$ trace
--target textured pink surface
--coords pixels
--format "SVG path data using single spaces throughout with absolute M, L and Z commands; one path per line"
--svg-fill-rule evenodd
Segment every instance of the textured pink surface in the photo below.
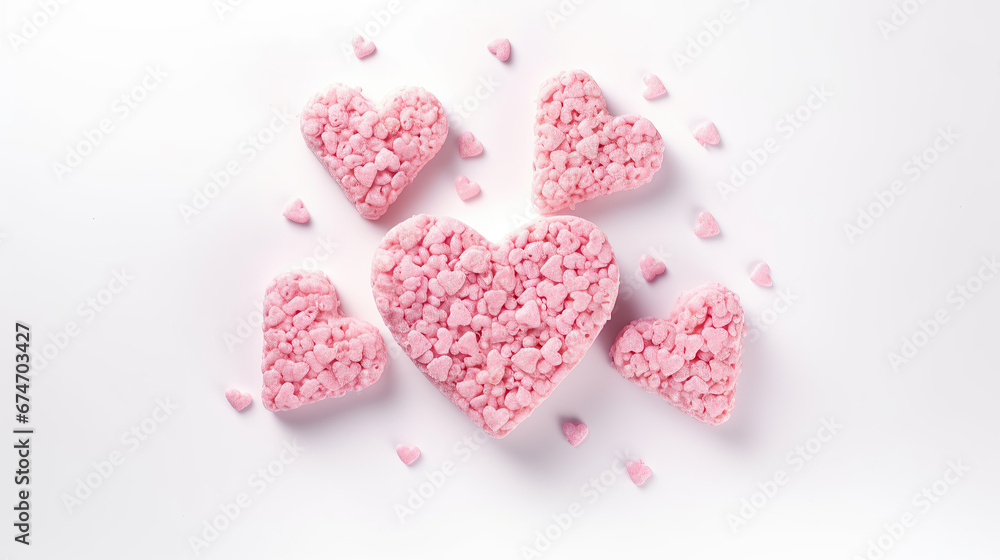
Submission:
M 610 354 L 615 367 L 622 376 L 650 392 L 655 392 L 695 419 L 714 425 L 722 424 L 730 415 L 735 401 L 735 385 L 741 369 L 741 353 L 745 333 L 744 312 L 737 295 L 720 284 L 706 283 L 680 295 L 668 319 L 643 318 L 632 322 L 619 333 L 611 348 Z
M 262 371 L 263 375 L 262 401 L 266 409 L 274 411 L 287 410 L 329 397 L 339 397 L 350 391 L 358 391 L 377 381 L 384 370 L 388 356 L 381 336 L 373 325 L 361 320 L 342 316 L 337 291 L 324 273 L 312 271 L 286 273 L 276 278 L 266 290 L 264 300 L 264 341 Z
M 643 78 L 645 86 L 642 96 L 646 99 L 651 100 L 666 94 L 666 89 L 660 78 L 653 74 L 646 74 Z
M 648 119 L 635 115 L 614 117 L 608 112 L 600 87 L 587 73 L 578 70 L 561 73 L 545 82 L 541 88 L 536 115 L 532 197 L 535 206 L 541 214 L 551 214 L 567 208 L 573 208 L 577 203 L 615 192 L 636 188 L 650 181 L 662 164 L 664 143 L 656 128 Z
M 564 436 L 571 445 L 575 447 L 580 445 L 587 436 L 589 432 L 588 426 L 584 423 L 567 422 L 563 424 L 562 430 Z
M 310 219 L 310 215 L 308 211 L 305 207 L 301 199 L 293 199 L 286 207 L 283 213 L 284 217 L 289 220 L 300 224 L 304 224 Z
M 472 132 L 466 131 L 461 134 L 458 141 L 459 149 L 459 156 L 462 158 L 468 158 L 480 155 L 484 150 L 483 144 L 476 138 Z
M 441 149 L 448 132 L 447 118 L 440 103 L 433 95 L 421 88 L 404 88 L 389 95 L 378 109 L 356 89 L 338 83 L 327 91 L 314 96 L 305 107 L 301 119 L 301 130 L 307 144 L 329 173 L 339 184 L 363 217 L 373 220 L 383 215 L 405 187 L 411 183 L 422 168 Z
M 694 131 L 694 137 L 703 147 L 707 147 L 709 145 L 718 145 L 721 139 L 715 124 L 709 121 L 702 124 Z
M 711 237 L 719 234 L 721 230 L 716 220 L 712 214 L 706 211 L 702 211 L 698 216 L 694 228 L 694 232 L 698 237 L 703 238 Z
M 364 36 L 358 35 L 352 40 L 352 46 L 355 54 L 358 59 L 362 59 L 373 53 L 376 49 L 376 48 L 373 42 L 369 40 L 365 40 Z
M 229 389 L 225 391 L 225 396 L 230 405 L 237 411 L 241 411 L 251 404 L 252 398 L 250 394 L 245 392 L 242 392 L 236 389 Z
M 408 466 L 415 462 L 420 456 L 421 452 L 419 448 L 415 446 L 412 446 L 401 444 L 396 447 L 396 452 L 401 461 Z
M 640 270 L 643 277 L 647 282 L 651 282 L 658 276 L 666 272 L 666 266 L 662 261 L 648 254 L 643 254 L 640 258 Z
M 491 243 L 466 225 L 454 219 L 418 215 L 392 228 L 373 255 L 372 282 L 376 305 L 395 339 L 424 375 L 450 400 L 493 437 L 503 437 L 527 417 L 583 357 L 609 317 L 618 293 L 619 273 L 611 246 L 602 232 L 589 221 L 572 217 L 543 218 L 517 231 L 500 245 Z
M 476 183 L 471 181 L 463 175 L 461 175 L 456 178 L 455 183 L 456 192 L 463 201 L 468 200 L 478 195 L 481 191 L 480 186 Z
M 652 472 L 650 468 L 641 461 L 629 461 L 626 465 L 626 469 L 631 479 L 637 486 L 641 486 L 651 476 Z
M 508 39 L 504 38 L 499 38 L 489 43 L 488 48 L 489 52 L 495 55 L 499 60 L 503 62 L 507 61 L 511 53 L 511 45 Z
M 764 262 L 759 262 L 753 270 L 750 276 L 751 281 L 755 284 L 765 287 L 769 287 L 773 285 L 772 279 L 770 273 L 769 265 Z

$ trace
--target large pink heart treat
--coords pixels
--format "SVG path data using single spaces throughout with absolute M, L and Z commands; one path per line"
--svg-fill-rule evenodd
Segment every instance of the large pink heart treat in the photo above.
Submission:
M 301 116 L 301 130 L 306 143 L 364 218 L 374 220 L 382 216 L 403 190 L 442 147 L 448 132 L 448 122 L 443 108 L 435 96 L 420 87 L 403 88 L 389 95 L 379 109 L 361 94 L 361 90 L 337 84 L 326 92 L 315 95 L 308 103 Z
M 577 203 L 615 192 L 633 189 L 649 182 L 663 162 L 664 142 L 652 122 L 638 115 L 612 116 L 607 109 L 600 87 L 590 75 L 580 70 L 562 72 L 544 83 L 539 95 L 535 124 L 532 201 L 541 214 L 551 214 L 567 208 L 573 208 Z
M 450 400 L 490 435 L 499 439 L 509 433 L 545 399 L 582 358 L 610 316 L 618 293 L 619 273 L 611 246 L 602 232 L 594 224 L 577 217 L 543 218 L 517 231 L 497 246 L 455 219 L 418 215 L 396 226 L 385 237 L 373 257 L 372 282 L 376 305 L 392 334 L 420 371 Z
M 302 271 L 284 274 L 276 278 L 267 289 L 264 298 L 264 329 L 262 402 L 267 409 L 273 411 L 288 410 L 329 397 L 339 397 L 350 391 L 359 391 L 377 381 L 385 369 L 388 357 L 384 341 L 376 328 L 368 322 L 342 315 L 336 290 L 326 275 L 321 272 Z
M 745 335 L 744 314 L 738 295 L 718 283 L 706 283 L 680 295 L 668 320 L 644 318 L 632 322 L 619 333 L 611 348 L 610 354 L 616 368 L 622 376 L 650 392 L 657 393 L 687 414 L 705 423 L 716 425 L 728 420 L 735 402 L 735 385 L 741 369 L 741 352 Z

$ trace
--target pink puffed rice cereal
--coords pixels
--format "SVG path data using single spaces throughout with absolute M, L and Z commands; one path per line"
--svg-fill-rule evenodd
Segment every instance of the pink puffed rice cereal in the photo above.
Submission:
M 511 52 L 511 44 L 509 40 L 505 38 L 500 38 L 490 42 L 487 46 L 488 51 L 496 56 L 501 62 L 505 62 L 509 59 Z
M 644 318 L 632 322 L 619 333 L 610 350 L 612 361 L 621 375 L 649 392 L 657 393 L 687 414 L 705 423 L 717 425 L 729 419 L 735 400 L 735 385 L 741 369 L 741 353 L 745 335 L 744 312 L 737 295 L 718 283 L 707 283 L 680 295 L 669 319 Z
M 544 83 L 540 92 L 536 115 L 532 199 L 540 214 L 551 214 L 567 208 L 573 208 L 577 203 L 615 192 L 633 189 L 649 182 L 663 162 L 664 142 L 652 122 L 638 115 L 613 116 L 608 112 L 600 87 L 586 72 L 577 70 L 561 73 Z
M 704 147 L 711 145 L 718 145 L 721 140 L 719 133 L 714 123 L 709 121 L 702 124 L 695 130 L 693 134 L 696 140 Z
M 418 215 L 391 229 L 375 252 L 372 267 L 372 284 L 376 305 L 392 335 L 422 373 L 454 404 L 493 437 L 503 438 L 521 422 L 545 399 L 582 358 L 610 316 L 618 293 L 619 273 L 612 249 L 604 234 L 593 224 L 578 217 L 546 217 L 516 231 L 501 244 L 493 244 L 464 224 L 454 219 Z
M 651 469 L 641 461 L 629 461 L 626 465 L 626 469 L 629 476 L 635 485 L 642 486 L 651 475 L 652 473 Z
M 456 191 L 462 201 L 466 201 L 478 195 L 482 191 L 478 183 L 473 182 L 463 175 L 456 177 L 455 184 Z
M 640 258 L 640 272 L 645 281 L 651 282 L 658 276 L 666 272 L 666 268 L 665 263 L 649 254 L 643 254 Z
M 666 89 L 660 78 L 654 74 L 646 74 L 643 78 L 645 88 L 642 95 L 645 99 L 650 100 L 654 99 L 666 94 Z
M 359 391 L 378 380 L 385 368 L 388 356 L 384 342 L 375 327 L 368 322 L 343 316 L 336 290 L 326 275 L 316 271 L 289 272 L 277 277 L 266 290 L 264 300 L 264 341 L 262 371 L 263 375 L 262 401 L 266 409 L 273 411 L 288 410 L 329 397 L 339 397 L 350 391 Z
M 308 211 L 305 207 L 301 199 L 296 198 L 289 203 L 284 210 L 283 215 L 286 219 L 296 223 L 303 224 L 309 221 L 310 215 Z
M 459 149 L 459 156 L 464 159 L 477 156 L 483 153 L 484 147 L 482 143 L 476 138 L 472 132 L 466 131 L 461 134 L 458 139 Z
M 396 447 L 396 454 L 404 464 L 408 466 L 412 465 L 420 456 L 421 452 L 419 447 L 401 444 Z
M 698 216 L 694 228 L 694 233 L 701 238 L 713 237 L 719 234 L 721 230 L 716 220 L 712 214 L 706 211 L 702 211 Z
M 231 388 L 225 391 L 225 396 L 230 405 L 237 411 L 241 411 L 251 404 L 252 398 L 249 393 L 239 391 L 239 390 Z
M 360 60 L 372 54 L 376 49 L 374 43 L 370 40 L 365 39 L 362 35 L 357 35 L 352 41 L 352 46 L 356 57 Z
M 448 132 L 448 123 L 443 107 L 433 95 L 420 87 L 404 88 L 389 95 L 379 109 L 361 94 L 361 90 L 338 84 L 327 91 L 314 96 L 305 107 L 301 119 L 301 130 L 306 143 L 365 219 L 374 220 L 383 215 L 405 187 L 411 183 L 422 168 L 442 147 Z
M 773 285 L 773 282 L 770 273 L 769 265 L 765 262 L 759 262 L 751 273 L 750 278 L 753 283 L 759 286 L 765 287 L 769 287 Z
M 579 446 L 587 436 L 589 433 L 589 428 L 584 422 L 570 422 L 572 421 L 563 423 L 562 429 L 565 439 L 574 447 Z

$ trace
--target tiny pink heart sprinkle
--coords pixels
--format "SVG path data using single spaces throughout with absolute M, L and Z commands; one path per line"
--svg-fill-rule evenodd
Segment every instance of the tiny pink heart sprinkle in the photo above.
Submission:
M 650 100 L 654 99 L 666 94 L 666 89 L 660 78 L 653 74 L 647 74 L 643 77 L 643 81 L 646 86 L 642 94 L 645 99 Z
M 352 41 L 352 46 L 355 54 L 358 59 L 362 59 L 373 53 L 376 49 L 376 48 L 373 42 L 369 40 L 366 41 L 362 35 L 357 35 Z
M 289 220 L 301 224 L 307 223 L 311 216 L 305 207 L 301 199 L 296 198 L 287 205 L 282 215 Z
M 755 284 L 765 287 L 770 287 L 773 283 L 770 274 L 769 264 L 760 261 L 753 270 L 750 276 L 751 281 Z
M 408 466 L 414 463 L 420 456 L 421 452 L 419 448 L 415 446 L 411 446 L 402 444 L 396 446 L 396 452 L 401 461 Z
M 562 429 L 564 436 L 572 446 L 577 447 L 587 436 L 589 432 L 588 426 L 581 422 L 577 423 L 569 421 L 563 424 Z
M 355 168 L 354 173 L 355 177 L 366 189 L 371 187 L 374 181 L 377 170 L 376 164 L 373 161 L 366 164 Z
M 458 141 L 459 145 L 459 154 L 461 158 L 468 158 L 480 155 L 484 150 L 482 143 L 476 138 L 472 132 L 465 131 L 461 134 Z
M 720 136 L 715 124 L 709 121 L 702 124 L 694 131 L 694 137 L 703 147 L 707 147 L 709 145 L 717 145 L 720 141 Z
M 662 261 L 648 254 L 643 254 L 640 259 L 639 265 L 642 276 L 647 282 L 651 282 L 658 276 L 666 272 L 666 266 Z
M 229 389 L 225 391 L 225 396 L 230 405 L 237 411 L 241 411 L 251 404 L 252 398 L 249 393 L 241 392 L 236 389 Z
M 716 220 L 712 214 L 706 211 L 702 211 L 698 216 L 694 228 L 694 232 L 698 237 L 703 238 L 711 237 L 719 234 L 721 230 Z
M 480 187 L 477 183 L 470 181 L 465 175 L 461 175 L 456 178 L 455 183 L 456 191 L 461 199 L 461 200 L 466 201 L 478 195 L 481 191 Z
M 625 465 L 630 478 L 638 486 L 642 486 L 647 479 L 651 476 L 652 472 L 650 468 L 641 461 L 630 461 Z
M 488 43 L 488 51 L 493 54 L 502 62 L 507 61 L 511 53 L 511 45 L 508 39 L 504 38 L 500 38 Z

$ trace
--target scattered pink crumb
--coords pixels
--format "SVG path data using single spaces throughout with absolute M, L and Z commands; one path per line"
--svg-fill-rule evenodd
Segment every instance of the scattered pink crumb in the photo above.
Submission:
M 750 276 L 751 281 L 755 284 L 765 287 L 770 287 L 773 283 L 770 274 L 769 265 L 765 262 L 762 261 L 754 268 Z
M 239 391 L 239 390 L 231 388 L 225 391 L 225 396 L 230 405 L 237 411 L 241 411 L 251 404 L 252 398 L 249 393 Z
M 643 254 L 640 258 L 639 264 L 641 273 L 643 277 L 647 282 L 651 282 L 658 276 L 666 272 L 666 267 L 664 262 L 648 254 Z
M 488 43 L 488 51 L 493 54 L 502 62 L 506 62 L 510 56 L 511 52 L 511 45 L 508 39 L 504 38 L 500 38 Z
M 707 147 L 709 145 L 718 145 L 721 139 L 718 131 L 715 125 L 710 121 L 708 121 L 699 126 L 694 132 L 694 137 L 703 147 Z
M 415 446 L 411 446 L 402 444 L 396 446 L 396 452 L 401 461 L 408 466 L 414 463 L 420 456 L 421 452 L 419 448 Z
M 651 469 L 641 461 L 629 461 L 626 465 L 627 472 L 632 481 L 638 486 L 642 486 L 652 473 Z
M 483 144 L 476 138 L 472 132 L 466 131 L 461 134 L 458 141 L 459 149 L 459 154 L 461 158 L 468 158 L 480 155 L 484 150 Z
M 466 201 L 478 195 L 481 191 L 479 184 L 471 181 L 464 175 L 459 175 L 455 181 L 455 189 L 462 201 Z
M 355 54 L 358 59 L 362 59 L 373 53 L 376 49 L 375 44 L 371 41 L 366 39 L 361 35 L 357 35 L 352 41 L 352 46 Z
M 287 205 L 283 213 L 284 217 L 293 222 L 301 224 L 308 222 L 310 218 L 310 214 L 300 199 L 296 198 Z
M 712 214 L 706 211 L 702 211 L 698 216 L 694 228 L 694 233 L 701 238 L 705 238 L 715 236 L 719 234 L 721 230 L 716 220 Z
M 642 95 L 645 99 L 650 100 L 654 99 L 666 94 L 666 89 L 660 78 L 654 74 L 648 73 L 643 78 L 645 88 Z
M 567 421 L 562 427 L 563 435 L 572 446 L 575 447 L 579 446 L 587 436 L 589 432 L 588 426 L 582 422 L 576 423 L 578 422 Z

